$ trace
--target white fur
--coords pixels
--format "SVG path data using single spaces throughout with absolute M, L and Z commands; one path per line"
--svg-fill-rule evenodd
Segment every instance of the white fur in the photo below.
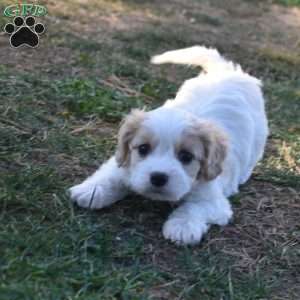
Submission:
M 262 157 L 268 132 L 267 122 L 259 80 L 243 72 L 240 66 L 236 66 L 219 55 L 218 51 L 199 46 L 189 48 L 167 52 L 152 59 L 152 63 L 175 63 L 197 65 L 202 66 L 207 73 L 202 73 L 198 76 L 187 81 L 183 84 L 174 100 L 168 100 L 162 107 L 147 113 L 147 118 L 142 125 L 152 131 L 155 137 L 159 137 L 159 143 L 154 152 L 141 162 L 131 167 L 118 167 L 114 156 L 104 164 L 90 177 L 82 183 L 71 188 L 71 197 L 80 206 L 98 209 L 122 199 L 131 189 L 152 199 L 172 201 L 184 201 L 170 216 L 162 228 L 164 237 L 177 243 L 192 244 L 198 243 L 206 232 L 211 224 L 226 225 L 229 221 L 232 215 L 230 204 L 226 197 L 237 193 L 239 184 L 246 182 L 257 162 Z M 224 131 L 229 139 L 229 148 L 224 164 L 222 173 L 211 181 L 195 180 L 187 175 L 173 151 L 173 145 L 186 126 L 195 118 L 211 122 Z M 167 173 L 170 179 L 166 187 L 158 191 L 154 191 L 149 184 L 149 173 L 159 171 Z

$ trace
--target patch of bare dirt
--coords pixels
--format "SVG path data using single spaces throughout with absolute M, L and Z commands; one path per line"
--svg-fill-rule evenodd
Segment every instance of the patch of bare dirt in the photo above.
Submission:
M 233 48 L 237 46 L 247 49 L 273 48 L 279 51 L 287 51 L 293 54 L 300 54 L 300 10 L 296 8 L 289 8 L 273 5 L 267 2 L 234 0 L 226 1 L 197 1 L 189 0 L 184 2 L 177 0 L 139 2 L 141 1 L 118 1 L 114 2 L 104 1 L 92 1 L 88 3 L 84 1 L 60 2 L 50 0 L 45 2 L 50 14 L 45 18 L 47 31 L 41 39 L 39 49 L 11 49 L 8 44 L 8 37 L 4 33 L 0 37 L 0 61 L 20 71 L 33 69 L 40 66 L 46 70 L 57 65 L 64 65 L 67 69 L 73 66 L 75 51 L 68 47 L 68 39 L 66 35 L 63 47 L 56 40 L 60 38 L 59 33 L 66 32 L 83 39 L 89 39 L 101 43 L 110 44 L 122 57 L 122 50 L 113 36 L 117 32 L 145 32 L 153 30 L 164 35 L 170 32 L 181 32 L 188 36 L 192 43 L 204 43 L 210 45 L 222 45 L 226 53 L 226 47 Z M 76 74 L 76 69 L 72 72 Z

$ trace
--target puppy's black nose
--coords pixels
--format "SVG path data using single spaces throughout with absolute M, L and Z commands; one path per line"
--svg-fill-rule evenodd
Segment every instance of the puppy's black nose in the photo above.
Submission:
M 153 172 L 152 174 L 151 172 L 150 180 L 152 184 L 153 185 L 157 187 L 161 187 L 165 185 L 168 181 L 168 175 L 164 174 L 166 173 L 157 172 Z

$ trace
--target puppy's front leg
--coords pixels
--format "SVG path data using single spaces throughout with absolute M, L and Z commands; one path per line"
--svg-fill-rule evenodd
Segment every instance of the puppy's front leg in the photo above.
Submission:
M 78 204 L 79 206 L 94 209 L 99 209 L 103 207 L 107 206 L 125 197 L 128 192 L 125 183 L 125 178 L 124 169 L 118 166 L 115 157 L 111 157 L 107 162 L 102 165 L 95 173 L 80 184 L 76 185 L 69 189 L 72 200 Z
M 232 211 L 229 202 L 223 194 L 218 184 L 212 181 L 213 182 L 202 183 L 197 187 L 186 197 L 185 202 L 170 215 L 163 227 L 163 233 L 164 237 L 178 244 L 195 244 L 199 242 L 212 224 L 222 225 L 226 225 L 229 221 L 232 215 Z

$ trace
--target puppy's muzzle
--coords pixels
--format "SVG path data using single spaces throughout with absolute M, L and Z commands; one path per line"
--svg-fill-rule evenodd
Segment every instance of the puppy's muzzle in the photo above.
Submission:
M 153 186 L 158 187 L 162 187 L 166 185 L 168 181 L 168 175 L 164 174 L 166 173 L 156 172 L 152 172 L 150 176 L 150 181 Z

